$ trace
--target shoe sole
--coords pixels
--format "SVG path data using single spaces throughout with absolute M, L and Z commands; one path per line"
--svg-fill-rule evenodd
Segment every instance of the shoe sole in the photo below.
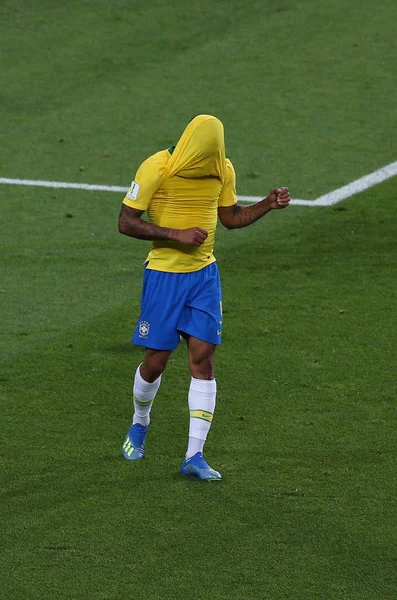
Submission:
M 191 478 L 193 478 L 197 479 L 201 481 L 221 481 L 223 477 L 200 477 L 200 475 L 194 472 L 189 472 L 181 469 L 180 472 L 181 474 Z

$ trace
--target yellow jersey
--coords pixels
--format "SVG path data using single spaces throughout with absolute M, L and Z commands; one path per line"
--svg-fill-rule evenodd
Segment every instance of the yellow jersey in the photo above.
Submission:
M 150 222 L 158 226 L 175 229 L 185 229 L 198 226 L 208 231 L 208 237 L 200 247 L 183 245 L 174 241 L 153 241 L 151 249 L 147 257 L 147 268 L 167 272 L 191 272 L 199 270 L 216 261 L 213 252 L 214 248 L 218 206 L 231 206 L 237 203 L 236 194 L 235 174 L 232 162 L 224 157 L 223 125 L 219 128 L 220 121 L 208 115 L 200 115 L 190 123 L 181 137 L 175 149 L 163 150 L 146 159 L 139 168 L 123 203 L 140 211 L 147 211 Z

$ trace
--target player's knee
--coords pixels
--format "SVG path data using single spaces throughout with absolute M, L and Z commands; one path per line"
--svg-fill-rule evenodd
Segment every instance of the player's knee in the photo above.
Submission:
M 208 380 L 214 378 L 214 352 L 203 355 L 197 355 L 191 354 L 189 357 L 189 365 L 191 373 L 194 378 Z
M 151 350 L 146 352 L 146 355 L 141 367 L 140 371 L 142 376 L 146 381 L 151 382 L 155 381 L 164 371 L 168 363 L 171 352 L 161 351 L 153 351 Z

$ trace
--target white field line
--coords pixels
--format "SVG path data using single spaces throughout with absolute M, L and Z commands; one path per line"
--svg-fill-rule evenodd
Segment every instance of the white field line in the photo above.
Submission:
M 396 175 L 397 175 L 397 161 L 385 166 L 344 186 L 317 198 L 312 204 L 316 206 L 330 206 L 369 188 L 374 186 Z
M 119 186 L 115 186 L 97 185 L 80 183 L 60 182 L 55 181 L 33 180 L 18 179 L 0 178 L 0 184 L 4 184 L 28 186 L 33 186 L 51 188 L 64 188 L 81 189 L 93 191 L 105 191 L 125 193 L 127 188 Z
M 291 204 L 309 206 L 330 206 L 378 184 L 396 175 L 397 175 L 397 161 L 385 166 L 380 169 L 331 192 L 321 196 L 314 200 L 291 199 Z M 4 178 L 0 178 L 0 184 L 30 186 L 54 188 L 82 189 L 92 191 L 104 191 L 111 192 L 126 193 L 128 188 L 120 186 L 97 185 L 81 183 L 59 182 L 55 181 L 33 180 Z M 261 200 L 263 196 L 249 196 L 241 195 L 236 197 L 240 201 L 255 203 Z

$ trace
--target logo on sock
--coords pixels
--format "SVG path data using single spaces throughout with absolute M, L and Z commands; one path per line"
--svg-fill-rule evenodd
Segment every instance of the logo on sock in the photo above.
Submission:
M 145 338 L 148 336 L 150 328 L 150 324 L 149 323 L 145 321 L 141 321 L 139 325 L 139 337 Z
M 211 412 L 200 409 L 195 409 L 197 410 L 190 410 L 190 417 L 192 418 L 204 420 L 210 423 L 211 423 L 212 419 L 213 419 L 213 415 Z

